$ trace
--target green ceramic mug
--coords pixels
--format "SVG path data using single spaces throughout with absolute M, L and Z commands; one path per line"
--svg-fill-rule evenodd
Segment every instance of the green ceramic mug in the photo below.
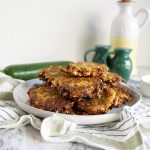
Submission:
M 97 46 L 93 49 L 89 50 L 87 50 L 84 56 L 84 61 L 90 61 L 88 59 L 88 55 L 91 53 L 95 53 L 93 58 L 92 59 L 93 62 L 104 64 L 108 64 L 109 62 L 109 49 L 112 47 L 109 45 L 99 45 L 101 46 Z

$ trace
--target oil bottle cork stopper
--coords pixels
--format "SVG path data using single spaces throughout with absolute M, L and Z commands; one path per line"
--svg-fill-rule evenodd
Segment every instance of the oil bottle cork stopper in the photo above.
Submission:
M 132 2 L 134 0 L 122 0 L 118 1 L 123 3 L 126 2 Z

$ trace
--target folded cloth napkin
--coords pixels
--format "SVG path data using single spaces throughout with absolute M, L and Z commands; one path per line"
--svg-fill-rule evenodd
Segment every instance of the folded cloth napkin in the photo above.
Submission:
M 91 146 L 110 150 L 129 149 L 145 149 L 145 142 L 146 138 L 142 129 L 148 130 L 150 127 L 149 125 L 150 121 L 150 103 L 143 101 L 136 109 L 132 109 L 127 106 L 125 106 L 120 116 L 120 120 L 114 122 L 110 122 L 102 124 L 94 125 L 79 125 L 74 122 L 69 121 L 56 115 L 51 116 L 42 120 L 32 115 L 26 113 L 20 109 L 18 107 L 13 100 L 13 96 L 12 95 L 13 91 L 16 86 L 24 81 L 14 79 L 0 72 L 0 128 L 14 128 L 20 126 L 24 126 L 30 123 L 36 129 L 40 130 L 42 136 L 45 141 L 52 142 L 77 142 L 86 144 Z M 129 83 L 133 88 L 139 89 L 139 82 L 137 79 L 136 81 L 132 79 Z

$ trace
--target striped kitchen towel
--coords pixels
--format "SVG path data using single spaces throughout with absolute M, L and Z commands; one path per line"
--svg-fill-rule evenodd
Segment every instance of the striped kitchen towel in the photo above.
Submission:
M 109 122 L 104 124 L 92 125 L 78 125 L 75 123 L 64 119 L 56 115 L 51 116 L 42 120 L 32 115 L 27 114 L 18 107 L 13 100 L 12 94 L 15 86 L 24 81 L 14 79 L 0 72 L 0 128 L 14 128 L 20 126 L 24 126 L 30 123 L 36 129 L 40 130 L 43 139 L 49 142 L 77 142 L 86 144 L 91 146 L 100 148 L 108 150 L 116 150 L 123 149 L 127 150 L 134 149 L 146 149 L 144 144 L 146 139 L 144 133 L 142 129 L 149 130 L 150 126 L 149 127 L 150 121 L 150 100 L 143 101 L 137 108 L 133 110 L 126 106 L 122 112 L 120 116 L 120 120 L 113 122 Z M 130 80 L 129 84 L 134 88 L 139 90 L 139 86 L 138 82 L 134 80 Z

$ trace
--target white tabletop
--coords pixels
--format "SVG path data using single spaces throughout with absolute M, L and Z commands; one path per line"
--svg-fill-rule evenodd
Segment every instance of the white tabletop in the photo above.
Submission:
M 0 129 L 0 150 L 39 150 L 99 150 L 96 148 L 90 147 L 83 144 L 73 143 L 47 143 L 42 140 L 39 130 L 34 129 L 31 125 L 27 125 L 29 126 L 12 129 Z M 150 67 L 139 67 L 139 76 L 150 73 Z M 149 133 L 146 131 L 146 140 L 147 138 L 145 145 L 146 143 L 146 149 L 150 149 L 150 143 L 148 142 L 150 139 L 150 130 Z

